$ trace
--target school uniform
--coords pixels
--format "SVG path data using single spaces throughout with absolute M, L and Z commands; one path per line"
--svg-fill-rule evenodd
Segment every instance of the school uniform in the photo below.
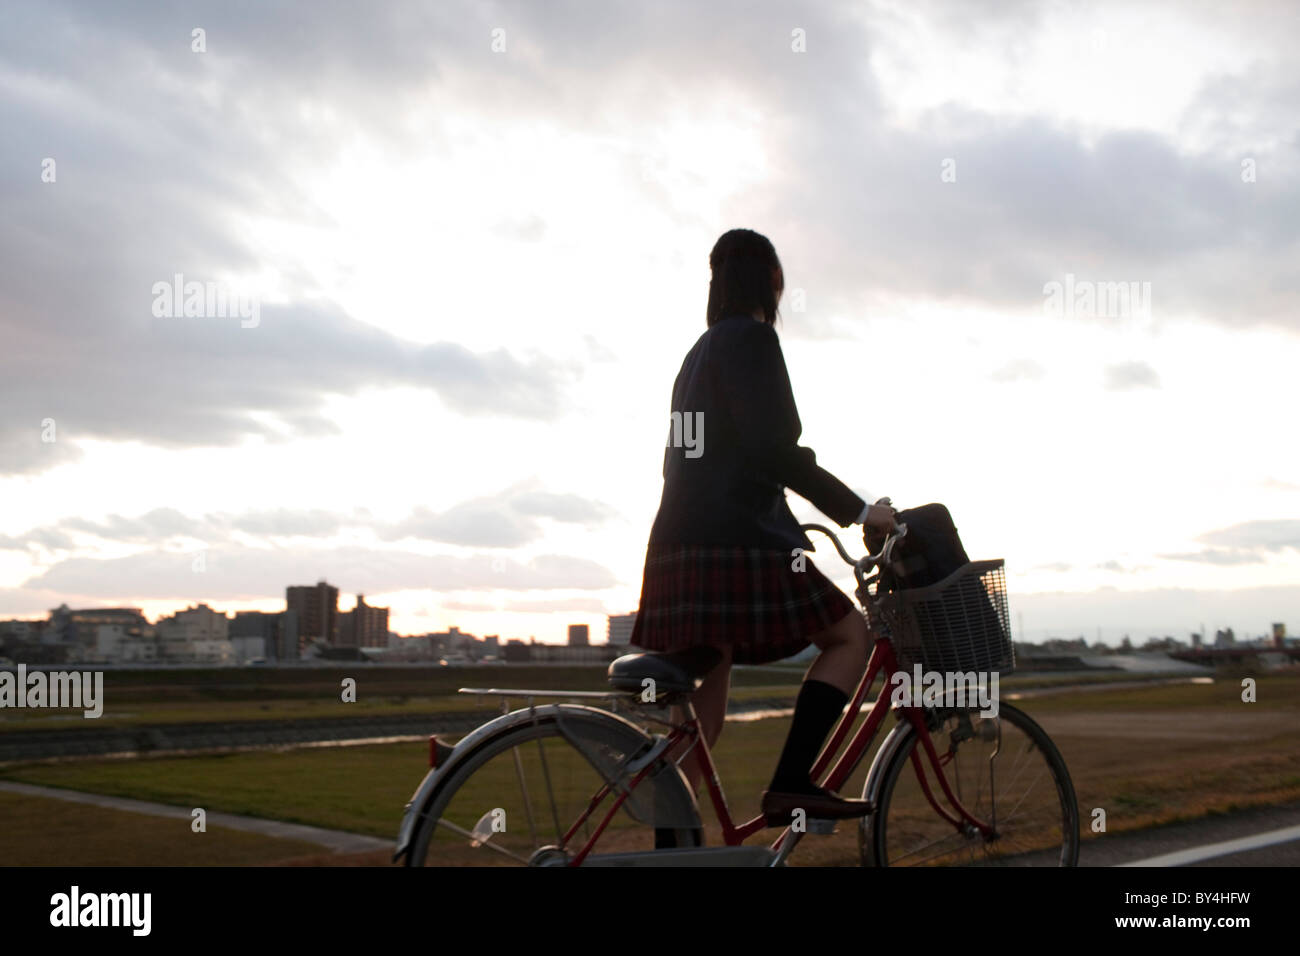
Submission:
M 844 528 L 862 519 L 867 502 L 817 463 L 813 450 L 797 445 L 802 430 L 776 329 L 746 314 L 721 317 L 699 338 L 684 359 L 672 391 L 672 417 L 663 465 L 664 486 L 660 506 L 648 538 L 640 605 L 630 643 L 651 651 L 674 651 L 703 644 L 732 646 L 735 663 L 764 663 L 789 657 L 807 646 L 809 636 L 832 626 L 857 607 L 805 557 L 797 561 L 793 549 L 814 550 L 784 498 L 786 489 L 795 491 Z

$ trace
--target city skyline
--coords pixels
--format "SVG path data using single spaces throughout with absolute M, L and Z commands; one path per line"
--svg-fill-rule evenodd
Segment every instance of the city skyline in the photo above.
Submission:
M 1124 631 L 1116 640 L 1106 641 L 1097 627 L 1094 635 L 1068 629 L 1045 629 L 1038 635 L 1012 625 L 1013 639 L 1029 643 L 1036 641 L 1053 642 L 1083 640 L 1093 646 L 1104 644 L 1112 647 L 1125 643 L 1172 641 L 1190 646 L 1214 646 L 1226 635 L 1228 643 L 1258 641 L 1272 644 L 1286 633 L 1286 623 L 1274 621 L 1264 630 L 1243 630 L 1238 638 L 1233 626 L 1209 628 L 1204 625 L 1184 636 L 1155 629 Z M 275 617 L 287 611 L 302 615 L 286 598 L 284 610 L 266 612 L 243 609 L 223 611 L 204 602 L 194 602 L 169 613 L 163 612 L 151 623 L 139 607 L 105 606 L 71 608 L 66 604 L 51 610 L 46 617 L 0 619 L 0 634 L 4 633 L 4 625 L 18 623 L 42 624 L 68 612 L 93 615 L 97 612 L 132 612 L 154 627 L 178 618 L 184 613 L 201 609 L 233 621 L 240 616 Z M 538 641 L 535 635 L 528 635 L 528 642 L 563 646 L 608 644 L 614 647 L 628 644 L 636 612 L 606 615 L 606 642 L 590 641 L 588 624 L 568 624 L 564 641 Z M 287 586 L 286 592 L 313 591 L 324 586 L 335 594 L 334 612 L 339 617 L 346 617 L 357 612 L 381 613 L 386 621 L 389 609 L 368 604 L 359 592 L 353 609 L 339 609 L 336 599 L 344 593 L 323 580 L 314 585 Z M 359 642 L 348 636 L 340 637 L 340 627 L 334 626 L 332 639 L 328 640 L 309 625 L 295 624 L 295 633 L 302 632 L 304 642 L 314 636 L 333 646 L 382 647 L 380 642 Z M 471 638 L 476 636 L 454 624 L 443 631 L 404 634 L 385 629 L 385 637 L 403 640 L 458 633 Z M 486 636 L 492 640 L 524 642 L 522 637 L 498 632 Z M 581 632 L 582 639 L 575 642 L 575 632 Z

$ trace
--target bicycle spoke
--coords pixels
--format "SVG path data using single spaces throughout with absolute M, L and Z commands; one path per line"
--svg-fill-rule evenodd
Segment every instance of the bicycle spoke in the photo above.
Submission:
M 954 833 L 930 842 L 910 851 L 897 859 L 900 861 L 937 845 L 955 840 L 965 840 L 960 834 Z M 944 849 L 939 852 L 923 858 L 917 862 L 922 863 L 939 858 L 953 852 L 957 849 Z
M 1028 754 L 1037 752 L 1031 741 L 1028 746 L 1021 754 L 1015 765 L 1010 769 L 1016 773 L 1010 784 L 1007 785 L 1007 789 L 1011 788 L 1019 777 L 1020 770 L 1021 765 L 1024 761 L 1024 757 Z
M 563 841 L 563 832 L 560 825 L 557 807 L 548 766 L 542 742 L 542 737 L 537 737 L 538 750 L 541 761 L 553 818 L 556 834 L 557 843 Z
M 530 799 L 526 787 L 521 757 L 517 748 L 512 748 L 512 754 L 519 782 L 529 828 L 534 845 L 538 845 L 538 837 Z
M 494 851 L 512 858 L 519 862 L 527 864 L 529 860 L 503 847 L 496 845 L 489 840 L 479 842 L 479 846 L 485 847 Z M 439 826 L 446 828 L 471 841 L 475 839 L 471 832 L 448 821 L 443 817 L 434 822 Z
M 1024 794 L 1012 809 L 1011 813 L 1012 817 L 1027 797 L 1031 793 L 1042 775 L 1041 773 L 1034 778 L 1029 787 Z

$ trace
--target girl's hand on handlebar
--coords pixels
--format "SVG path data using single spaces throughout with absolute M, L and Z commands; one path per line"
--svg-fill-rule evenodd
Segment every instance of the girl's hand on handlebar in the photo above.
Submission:
M 878 531 L 882 531 L 886 533 L 893 531 L 894 525 L 894 517 L 899 513 L 887 505 L 872 505 L 867 511 L 867 519 L 862 524 L 862 528 L 874 528 Z
M 895 529 L 897 511 L 890 506 L 871 505 L 863 524 L 864 532 L 871 530 L 887 534 Z
M 863 523 L 863 541 L 869 553 L 875 553 L 883 544 L 887 535 L 895 529 L 897 511 L 889 506 L 875 504 L 871 506 Z

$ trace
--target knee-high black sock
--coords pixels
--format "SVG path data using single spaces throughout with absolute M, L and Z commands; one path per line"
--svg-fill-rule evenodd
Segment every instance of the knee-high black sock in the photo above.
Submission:
M 813 786 L 810 779 L 811 768 L 828 734 L 840 717 L 849 699 L 847 694 L 830 684 L 811 678 L 803 683 L 797 699 L 790 730 L 769 789 L 778 792 L 809 792 Z

